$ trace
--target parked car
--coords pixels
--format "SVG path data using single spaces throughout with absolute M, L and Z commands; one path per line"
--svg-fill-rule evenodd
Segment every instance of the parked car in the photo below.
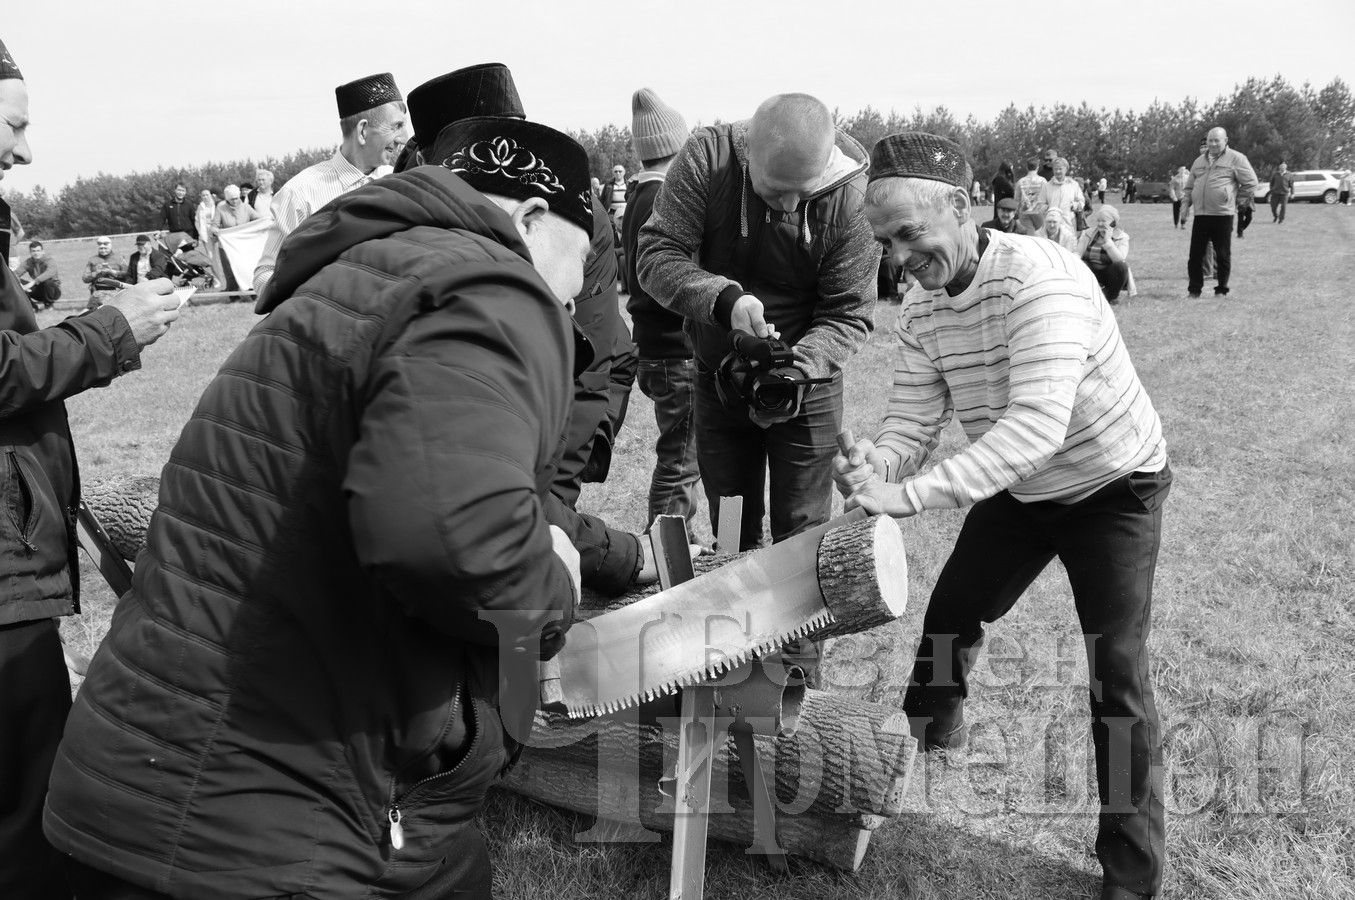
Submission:
M 1152 202 L 1154 203 L 1170 201 L 1168 182 L 1146 181 L 1137 182 L 1136 191 L 1136 201 L 1142 203 Z
M 1336 204 L 1338 197 L 1340 179 L 1343 173 L 1339 170 L 1305 170 L 1288 173 L 1293 180 L 1293 201 L 1305 200 L 1330 204 Z M 1253 194 L 1258 202 L 1268 202 L 1269 194 L 1269 178 L 1260 182 Z

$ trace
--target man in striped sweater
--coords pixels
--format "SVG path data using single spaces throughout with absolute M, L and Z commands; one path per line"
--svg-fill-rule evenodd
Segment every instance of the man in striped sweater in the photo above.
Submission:
M 1051 242 L 976 228 L 966 190 L 971 170 L 957 144 L 931 134 L 911 133 L 886 136 L 873 149 L 865 209 L 874 233 L 918 288 L 909 293 L 897 327 L 898 357 L 887 414 L 875 442 L 861 441 L 835 461 L 835 477 L 843 494 L 872 513 L 911 516 L 924 510 L 973 506 L 932 594 L 905 707 L 915 735 L 926 749 L 956 749 L 966 742 L 963 703 L 969 691 L 967 676 L 983 642 L 984 626 L 1005 614 L 1048 563 L 1058 556 L 1067 571 L 1088 650 L 1094 739 L 1101 808 L 1097 851 L 1104 869 L 1103 899 L 1124 900 L 1155 894 L 1160 888 L 1164 848 L 1160 737 L 1146 655 L 1152 582 L 1160 539 L 1162 509 L 1171 481 L 1160 422 L 1132 364 L 1111 311 L 1092 272 L 1074 256 Z M 957 414 L 970 442 L 967 448 L 921 473 L 946 424 Z

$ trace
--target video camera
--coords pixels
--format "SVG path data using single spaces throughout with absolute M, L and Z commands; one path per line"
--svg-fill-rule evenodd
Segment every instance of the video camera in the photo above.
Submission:
M 786 343 L 776 338 L 759 338 L 741 331 L 733 331 L 731 335 L 734 349 L 723 359 L 716 373 L 717 394 L 725 408 L 733 411 L 743 404 L 758 412 L 783 417 L 793 417 L 798 414 L 808 386 L 832 382 L 832 378 L 807 378 L 793 366 L 793 352 Z

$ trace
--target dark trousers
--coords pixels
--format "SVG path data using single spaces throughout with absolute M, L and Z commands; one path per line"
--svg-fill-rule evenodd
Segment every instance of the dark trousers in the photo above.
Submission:
M 1179 227 L 1182 202 L 1181 200 L 1172 200 L 1173 220 L 1174 227 Z
M 39 306 L 49 308 L 61 297 L 60 282 L 50 279 L 46 281 L 35 283 L 28 293 L 29 297 L 35 308 Z
M 0 898 L 23 898 L 27 900 L 57 900 L 71 897 L 61 873 L 61 857 L 47 842 L 42 830 L 42 812 L 52 765 L 71 704 L 70 687 L 57 626 L 53 618 L 0 627 Z
M 1236 221 L 1237 237 L 1242 238 L 1247 227 L 1252 223 L 1254 209 L 1250 206 L 1239 206 L 1237 212 L 1237 223 Z
M 1056 555 L 1067 571 L 1088 654 L 1093 738 L 1101 809 L 1096 847 L 1107 883 L 1150 895 L 1160 888 L 1164 850 L 1160 731 L 1149 676 L 1147 652 L 1152 586 L 1160 541 L 1163 505 L 1172 480 L 1169 469 L 1158 473 L 1136 473 L 1118 478 L 1078 504 L 1022 503 L 1005 492 L 974 505 L 935 586 L 924 618 L 923 635 L 904 704 L 914 735 L 932 748 L 955 742 L 964 727 L 963 702 L 970 692 L 967 677 L 983 642 L 985 624 L 1001 618 Z
M 1112 302 L 1117 301 L 1127 284 L 1129 269 L 1127 262 L 1123 261 L 1118 262 L 1107 259 L 1099 266 L 1089 266 L 1102 288 L 1107 300 Z
M 1270 194 L 1269 203 L 1271 209 L 1274 222 L 1283 223 L 1287 209 L 1288 199 L 1287 195 L 1282 192 L 1278 194 L 1272 190 Z
M 1228 284 L 1231 268 L 1231 245 L 1233 217 L 1225 215 L 1196 215 L 1193 221 L 1188 261 L 1188 292 L 1195 295 L 1202 291 L 1204 278 L 1203 263 L 1206 246 L 1212 246 L 1215 254 L 1216 294 L 1225 295 L 1229 292 Z
M 754 549 L 761 544 L 763 535 L 764 495 L 770 474 L 770 523 L 773 543 L 829 520 L 833 492 L 830 462 L 836 453 L 836 436 L 842 421 L 843 388 L 840 376 L 833 383 L 813 386 L 796 418 L 764 429 L 750 421 L 745 407 L 727 411 L 716 393 L 714 375 L 698 370 L 695 411 L 698 462 L 713 528 L 718 528 L 718 506 L 721 496 L 743 496 L 740 550 Z
M 691 524 L 696 514 L 696 484 L 700 477 L 696 455 L 696 433 L 693 419 L 695 362 L 689 359 L 639 359 L 638 380 L 641 391 L 653 402 L 658 434 L 655 450 L 657 459 L 651 478 L 648 499 L 648 524 L 660 515 L 683 515 Z

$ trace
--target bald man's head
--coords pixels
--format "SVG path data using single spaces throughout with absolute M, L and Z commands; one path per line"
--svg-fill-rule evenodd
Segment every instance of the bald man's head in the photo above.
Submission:
M 748 129 L 749 176 L 755 192 L 771 207 L 787 212 L 795 210 L 804 197 L 820 179 L 829 161 L 835 142 L 835 129 L 830 112 L 822 102 L 808 94 L 780 94 L 765 100 L 755 112 Z
M 1227 147 L 1227 134 L 1225 129 L 1221 127 L 1214 127 L 1208 133 L 1206 143 L 1209 151 L 1216 154 L 1221 152 Z

